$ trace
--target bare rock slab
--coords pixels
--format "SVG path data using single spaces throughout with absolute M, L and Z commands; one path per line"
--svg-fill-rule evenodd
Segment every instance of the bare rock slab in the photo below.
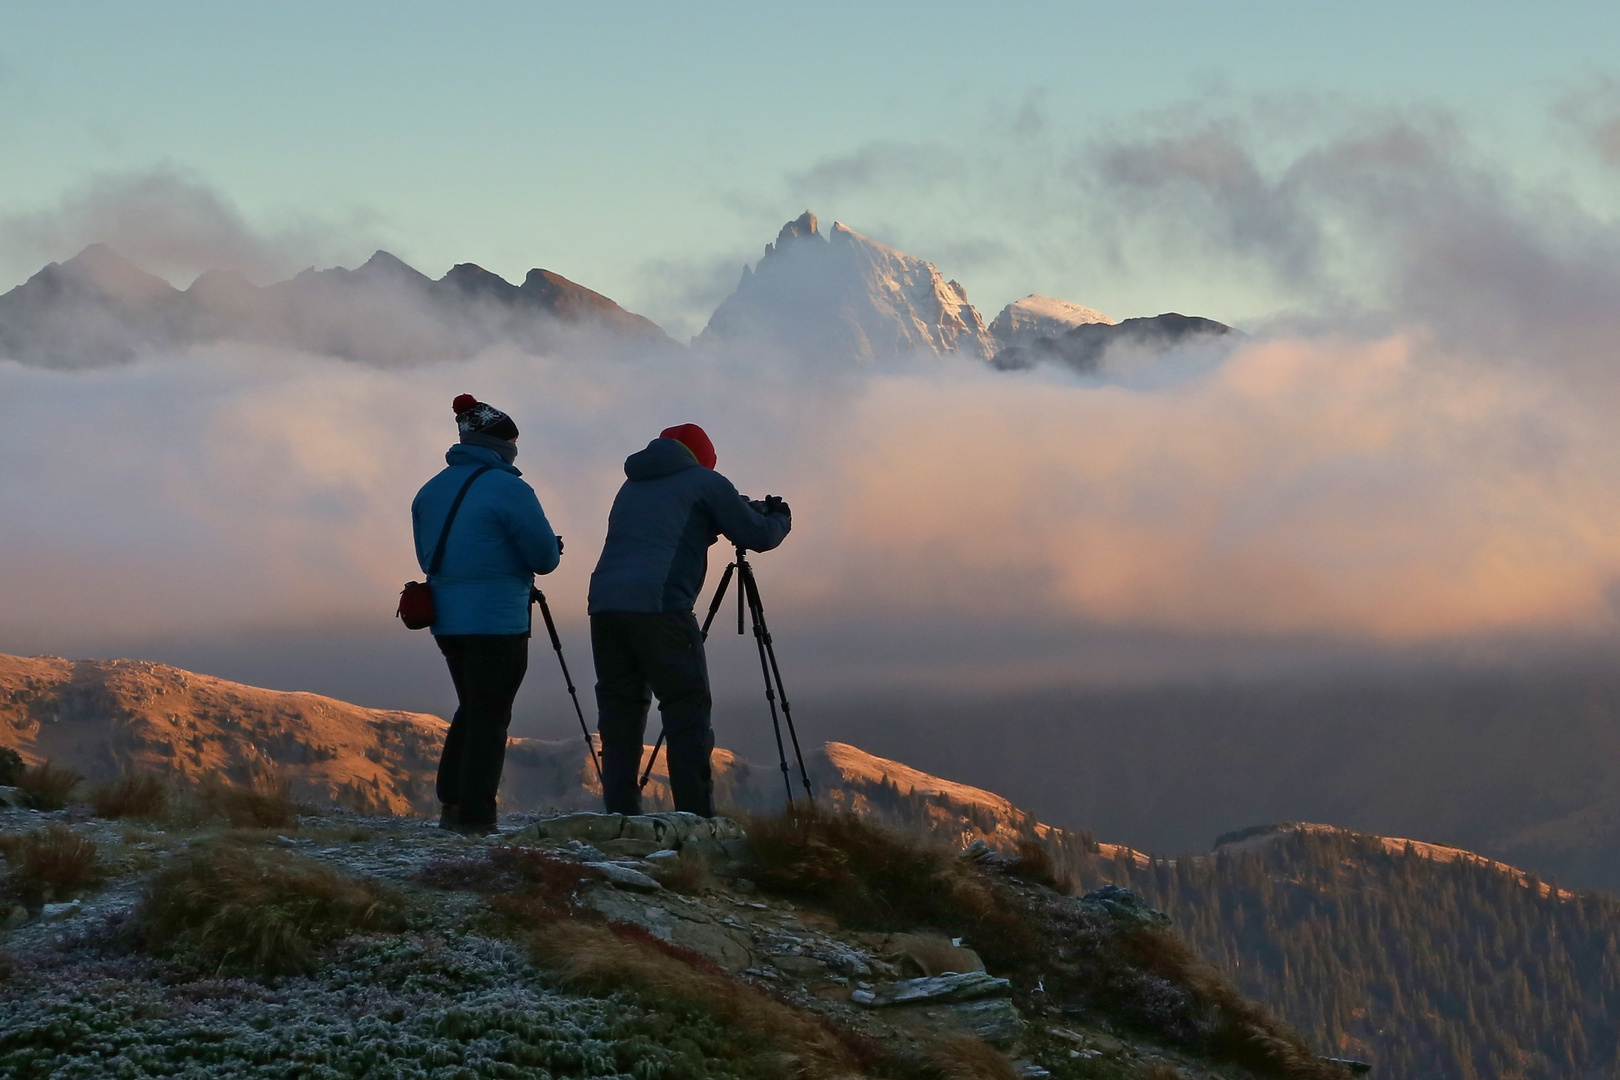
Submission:
M 672 945 L 694 951 L 729 971 L 741 971 L 757 962 L 748 933 L 715 920 L 698 905 L 682 901 L 666 893 L 656 902 L 649 898 L 631 896 L 613 889 L 598 888 L 586 893 L 585 902 L 610 920 L 640 926 L 655 937 Z
M 931 976 L 881 984 L 868 991 L 857 992 L 852 998 L 856 1003 L 874 1008 L 925 1002 L 956 1002 L 995 997 L 1010 997 L 1012 992 L 1010 981 L 979 971 Z

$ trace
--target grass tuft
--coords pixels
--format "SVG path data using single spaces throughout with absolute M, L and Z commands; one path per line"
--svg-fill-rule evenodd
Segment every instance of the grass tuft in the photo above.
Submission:
M 352 934 L 388 928 L 397 922 L 400 904 L 376 884 L 343 876 L 318 861 L 284 852 L 219 845 L 194 850 L 155 877 L 135 915 L 135 929 L 149 951 L 170 955 L 209 971 L 237 970 L 265 974 L 281 974 L 312 970 L 320 947 Z
M 22 791 L 29 806 L 35 810 L 50 811 L 59 810 L 66 806 L 73 791 L 83 780 L 82 775 L 70 769 L 57 768 L 47 761 L 39 765 L 24 769 L 14 784 Z
M 1041 941 L 1001 886 L 942 846 L 868 822 L 850 814 L 802 810 L 795 815 L 753 819 L 748 823 L 749 859 L 747 875 L 768 891 L 812 902 L 831 911 L 843 925 L 856 929 L 903 931 L 925 928 L 964 938 L 992 967 L 1017 968 L 1041 955 Z
M 34 830 L 24 835 L 0 837 L 0 851 L 10 868 L 3 887 L 9 897 L 35 909 L 45 903 L 66 900 L 75 893 L 98 883 L 102 877 L 97 845 L 89 838 L 78 834 L 59 822 Z
M 164 779 L 149 773 L 133 773 L 95 786 L 90 793 L 91 806 L 96 816 L 111 819 L 130 819 L 142 821 L 157 821 L 164 817 L 170 805 L 170 787 Z
M 857 1058 L 823 1023 L 765 995 L 698 958 L 676 956 L 671 948 L 637 928 L 561 919 L 529 934 L 525 940 L 536 963 L 558 974 L 566 983 L 593 994 L 629 993 L 650 1007 L 688 1014 L 701 1014 L 723 1022 L 745 1036 L 737 1048 L 739 1058 L 775 1058 L 776 1071 L 807 1078 L 847 1076 L 860 1070 Z
M 206 777 L 198 787 L 196 797 L 208 813 L 226 819 L 233 828 L 295 828 L 298 821 L 298 807 L 292 798 L 289 780 L 278 776 L 262 774 L 255 775 L 247 786 L 231 786 L 216 776 Z
M 1031 883 L 1047 887 L 1064 894 L 1073 893 L 1073 887 L 1071 883 L 1059 877 L 1053 860 L 1046 848 L 1037 842 L 1026 840 L 1018 843 L 1016 857 L 1001 871 L 1009 876 Z

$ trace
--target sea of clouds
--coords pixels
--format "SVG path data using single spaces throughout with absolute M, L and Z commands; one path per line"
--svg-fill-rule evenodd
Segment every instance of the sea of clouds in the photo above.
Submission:
M 386 366 L 229 343 L 92 370 L 61 371 L 0 360 L 0 649 L 13 652 L 109 650 L 120 644 L 261 633 L 387 635 L 398 586 L 415 575 L 408 505 L 455 435 L 449 400 L 466 391 L 511 413 L 523 431 L 518 461 L 569 548 L 562 568 L 543 584 L 567 625 L 580 630 L 586 585 L 625 458 L 669 423 L 698 422 L 712 433 L 722 470 L 746 493 L 789 498 L 796 530 L 760 567 L 776 628 L 798 635 L 823 684 L 918 677 L 993 683 L 998 670 L 1050 682 L 1140 669 L 1153 641 L 1228 643 L 1256 656 L 1300 645 L 1397 651 L 1479 639 L 1600 640 L 1613 633 L 1620 566 L 1620 395 L 1620 226 L 1557 192 L 1529 188 L 1476 161 L 1444 132 L 1399 123 L 1339 135 L 1272 163 L 1238 131 L 1220 125 L 1092 145 L 1069 165 L 1076 189 L 1125 226 L 1249 260 L 1292 287 L 1280 315 L 1248 324 L 1243 339 L 1150 358 L 1114 355 L 1100 376 L 1052 368 L 1000 373 L 967 358 L 920 355 L 877 364 L 721 350 L 628 355 L 581 336 L 542 356 L 497 346 L 465 361 Z M 39 218 L 30 236 L 73 230 Z

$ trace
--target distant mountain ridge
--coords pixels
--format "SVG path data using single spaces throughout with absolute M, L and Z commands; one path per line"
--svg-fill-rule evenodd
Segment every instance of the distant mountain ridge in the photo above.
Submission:
M 533 269 L 519 287 L 473 264 L 460 264 L 436 282 L 383 250 L 359 267 L 304 271 L 288 280 L 261 288 L 234 271 L 208 271 L 182 291 L 97 243 L 63 263 L 53 263 L 0 297 L 0 356 L 58 367 L 83 367 L 127 360 L 144 351 L 181 348 L 223 340 L 262 342 L 351 359 L 388 363 L 464 357 L 502 339 L 543 347 L 571 329 L 594 330 L 644 345 L 674 344 L 651 320 L 627 311 L 610 299 L 548 270 Z
M 357 268 L 308 269 L 287 280 L 261 287 L 234 271 L 209 270 L 181 291 L 103 245 L 94 244 L 62 263 L 52 263 L 0 298 L 0 359 L 72 369 L 122 362 L 143 354 L 226 341 L 258 343 L 386 365 L 464 358 L 502 342 L 527 350 L 550 349 L 583 332 L 611 348 L 669 348 L 675 344 L 655 323 L 549 269 L 532 269 L 518 286 L 473 263 L 458 264 L 436 281 L 383 250 Z M 957 280 L 947 279 L 934 264 L 864 236 L 839 221 L 825 235 L 809 210 L 784 225 L 756 264 L 745 265 L 737 289 L 719 305 L 693 344 L 826 359 L 879 360 L 916 353 L 963 354 L 1009 370 L 1056 362 L 1090 374 L 1104 368 L 1107 354 L 1117 346 L 1154 356 L 1194 338 L 1224 336 L 1231 328 L 1212 320 L 1169 314 L 1119 323 L 1078 303 L 1032 294 L 1007 305 L 988 325 Z

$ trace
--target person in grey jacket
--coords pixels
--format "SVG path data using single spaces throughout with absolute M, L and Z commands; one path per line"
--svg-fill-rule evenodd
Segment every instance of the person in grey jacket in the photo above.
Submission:
M 676 809 L 713 817 L 711 698 L 702 634 L 693 610 L 707 572 L 707 550 L 721 536 L 748 549 L 767 552 L 780 544 L 791 528 L 791 510 L 779 499 L 760 509 L 743 498 L 732 483 L 713 469 L 717 459 L 711 442 L 700 426 L 688 424 L 668 429 L 624 463 L 626 478 L 612 506 L 604 548 L 590 581 L 589 610 L 602 750 L 603 796 L 607 812 L 633 814 L 641 812 L 637 778 L 651 697 L 656 694 L 667 743 L 671 787 Z
M 442 805 L 441 827 L 478 835 L 496 832 L 497 796 L 513 702 L 526 673 L 530 627 L 530 599 L 534 575 L 551 573 L 559 564 L 561 547 L 535 494 L 514 464 L 518 429 L 507 414 L 464 393 L 453 401 L 460 437 L 446 454 L 447 466 L 421 488 L 411 507 L 418 563 L 427 572 L 454 499 L 476 472 L 447 535 L 440 571 L 429 578 L 436 612 L 431 632 L 448 665 L 459 703 L 448 731 L 437 776 L 436 792 Z

